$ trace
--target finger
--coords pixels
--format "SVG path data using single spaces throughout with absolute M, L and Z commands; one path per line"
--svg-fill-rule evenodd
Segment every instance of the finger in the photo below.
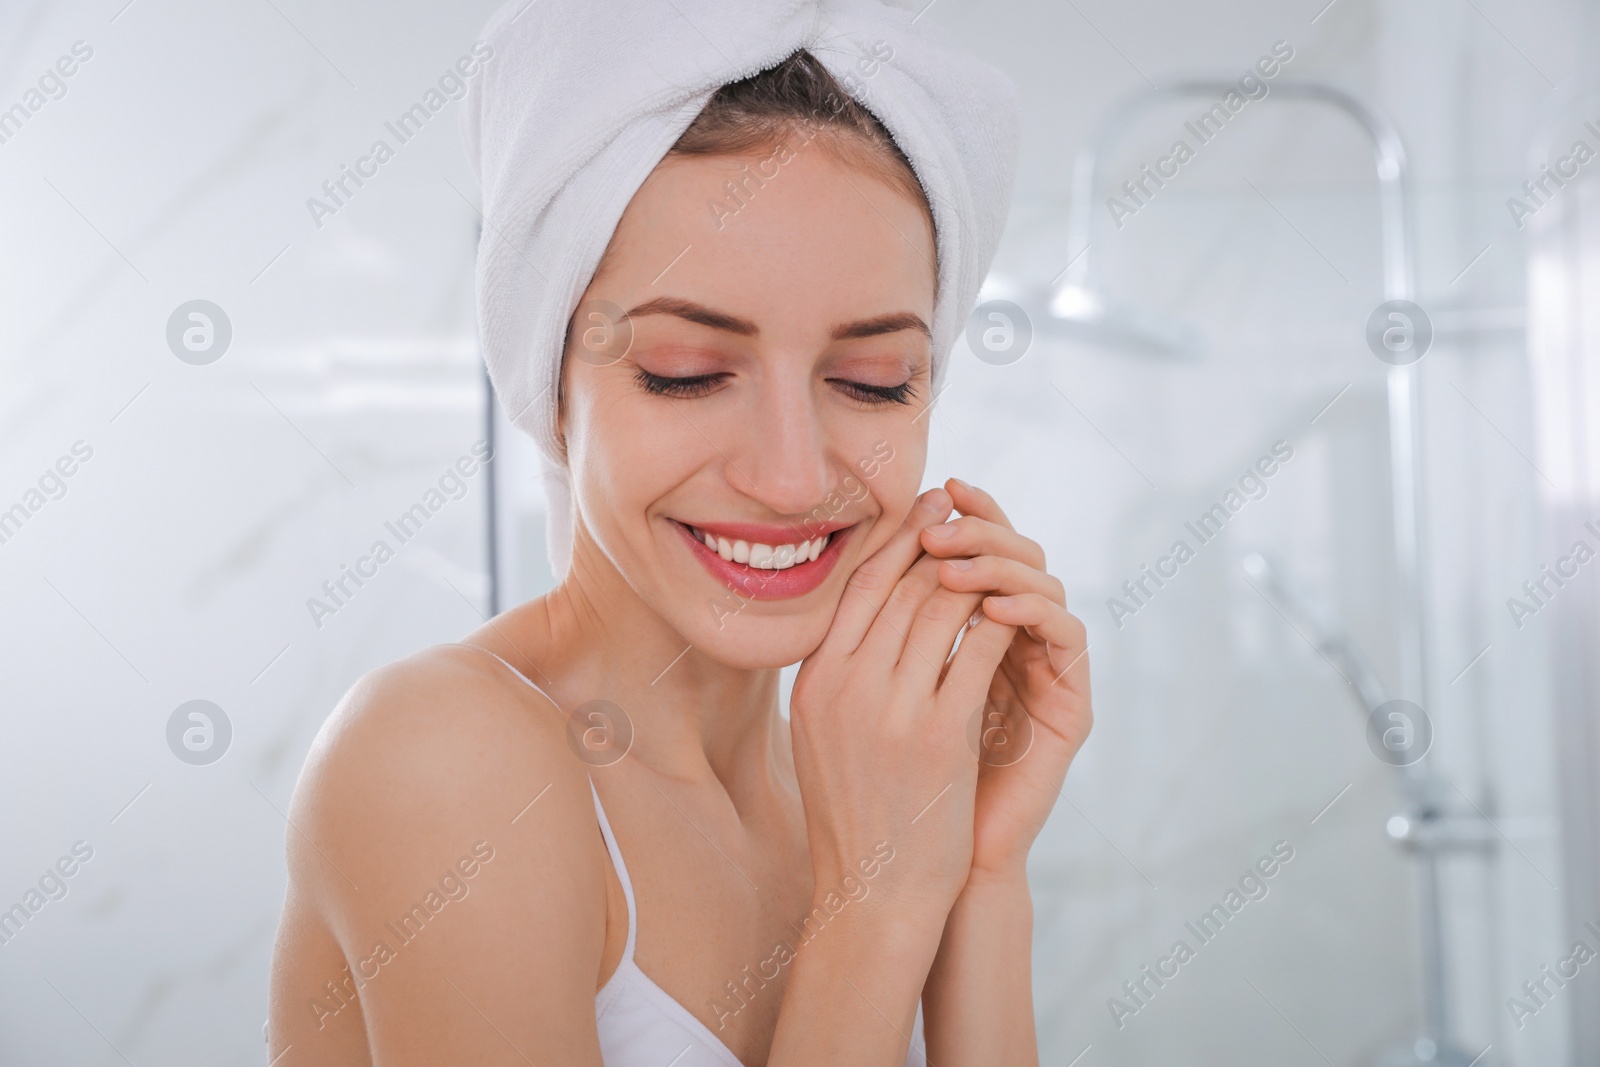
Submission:
M 1063 684 L 1077 692 L 1087 692 L 1089 683 L 1086 629 L 1081 621 L 1060 605 L 1038 593 L 985 597 L 981 608 L 986 619 L 1025 629 L 1044 644 L 1053 684 Z
M 958 479 L 952 478 L 945 483 L 945 487 L 951 494 L 955 507 L 964 515 L 974 515 L 1008 528 L 1014 528 L 1012 523 L 991 495 L 987 492 Z
M 956 641 L 976 612 L 983 597 L 983 592 L 960 592 L 941 587 L 934 590 L 919 606 L 910 627 L 896 670 L 910 682 L 932 688 L 943 672 Z M 924 557 L 930 562 L 937 564 L 931 557 Z
M 955 702 L 954 713 L 969 714 L 985 699 L 992 679 L 1016 633 L 1016 628 L 984 615 L 963 637 L 940 687 L 940 696 Z
M 923 603 L 941 587 L 938 575 L 939 560 L 923 555 L 902 575 L 855 650 L 852 654 L 871 658 L 875 662 L 893 665 L 900 659 L 913 624 Z M 978 608 L 975 603 L 969 612 Z
M 823 645 L 842 652 L 853 652 L 860 644 L 901 578 L 923 552 L 918 539 L 921 530 L 929 524 L 941 522 L 950 514 L 951 502 L 947 493 L 935 488 L 919 497 L 902 525 L 886 543 L 858 567 L 849 580 Z
M 920 545 L 928 554 L 942 557 L 990 555 L 1006 556 L 1042 570 L 1046 567 L 1044 551 L 1038 543 L 1003 525 L 972 515 L 966 515 L 946 522 L 930 525 L 920 533 Z
M 986 591 L 999 595 L 1038 593 L 1065 607 L 1065 590 L 1059 579 L 1049 573 L 1004 556 L 985 555 L 969 558 L 946 559 L 939 564 L 939 580 L 945 588 L 962 592 Z

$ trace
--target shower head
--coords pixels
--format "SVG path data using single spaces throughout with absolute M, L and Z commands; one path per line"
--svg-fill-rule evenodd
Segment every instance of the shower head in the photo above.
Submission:
M 1198 331 L 1187 323 L 1165 317 L 1138 306 L 1112 300 L 1086 286 L 1072 283 L 1059 286 L 1050 295 L 1045 323 L 1059 334 L 1091 344 L 1130 354 L 1163 358 L 1197 359 L 1204 353 L 1204 339 Z
M 1037 332 L 1124 354 L 1163 359 L 1198 360 L 1205 352 L 1204 337 L 1191 326 L 1128 303 L 1110 300 L 1089 287 L 1070 280 L 1051 289 L 1025 285 L 1004 275 L 990 274 L 980 292 L 979 300 L 1007 299 L 1022 308 Z

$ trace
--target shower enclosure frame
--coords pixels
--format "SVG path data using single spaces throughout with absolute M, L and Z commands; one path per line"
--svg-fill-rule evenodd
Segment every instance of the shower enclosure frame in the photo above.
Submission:
M 1583 318 L 1582 272 L 1585 256 L 1584 232 L 1600 236 L 1592 208 L 1587 211 L 1581 189 L 1574 189 L 1545 205 L 1528 221 L 1525 242 L 1528 278 L 1527 352 L 1532 380 L 1539 470 L 1553 473 L 1561 488 L 1543 480 L 1535 483 L 1542 520 L 1540 558 L 1553 558 L 1571 544 L 1558 534 L 1600 514 L 1600 448 L 1586 419 L 1600 393 L 1584 363 L 1596 346 Z M 1563 915 L 1567 929 L 1577 930 L 1600 913 L 1600 783 L 1594 769 L 1600 765 L 1600 672 L 1593 650 L 1600 647 L 1600 591 L 1575 588 L 1550 604 L 1552 709 L 1559 737 L 1557 768 L 1560 802 Z M 1570 984 L 1571 1064 L 1600 1063 L 1600 975 L 1581 972 Z M 1590 82 L 1551 103 L 1527 140 L 1526 172 L 1537 173 L 1581 102 L 1600 99 L 1600 83 Z M 1578 276 L 1569 282 L 1570 293 L 1549 293 L 1540 286 L 1541 274 L 1557 261 Z M 1544 318 L 1567 311 L 1570 336 Z
M 1421 447 L 1420 362 L 1389 366 L 1386 380 L 1393 538 L 1397 586 L 1399 695 L 1427 709 L 1431 708 L 1425 578 L 1422 567 L 1424 475 Z M 1069 265 L 1048 297 L 1049 306 L 1096 309 L 1104 305 L 1095 248 L 1103 222 L 1096 207 L 1100 199 L 1100 164 L 1109 147 L 1145 112 L 1159 105 L 1195 97 L 1219 99 L 1238 89 L 1233 79 L 1186 78 L 1126 96 L 1109 110 L 1075 160 L 1068 232 Z M 1383 300 L 1414 300 L 1408 163 L 1403 144 L 1393 124 L 1379 111 L 1340 87 L 1313 81 L 1277 82 L 1266 99 L 1292 99 L 1326 104 L 1352 117 L 1372 141 L 1381 207 Z M 1424 1062 L 1422 1052 L 1452 1056 L 1450 1020 L 1444 969 L 1444 947 L 1437 848 L 1424 843 L 1415 847 L 1422 886 L 1419 905 L 1424 977 L 1423 1033 L 1418 1041 L 1418 1060 Z M 1424 820 L 1441 814 L 1425 799 L 1427 771 L 1419 763 L 1401 768 L 1402 781 L 1416 802 L 1415 813 Z M 1087 294 L 1097 299 L 1072 299 Z

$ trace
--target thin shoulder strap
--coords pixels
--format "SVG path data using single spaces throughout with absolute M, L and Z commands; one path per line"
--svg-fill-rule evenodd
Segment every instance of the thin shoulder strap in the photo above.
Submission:
M 588 776 L 598 822 L 604 841 L 624 892 L 628 921 L 628 928 L 623 956 L 624 961 L 632 961 L 636 940 L 637 920 L 635 898 L 626 865 L 593 782 L 592 776 Z M 507 667 L 513 674 L 559 709 L 559 704 L 542 689 L 509 663 L 492 651 L 481 646 L 457 642 L 451 642 L 457 645 L 487 653 Z
M 623 956 L 625 962 L 633 959 L 636 941 L 637 921 L 635 898 L 629 875 L 620 850 L 590 775 L 589 780 L 597 817 L 604 840 L 624 893 L 628 919 L 628 926 Z
M 467 648 L 486 653 L 493 657 L 510 670 L 516 677 L 543 697 L 559 710 L 561 706 L 556 700 L 519 670 L 497 654 L 482 646 L 469 644 L 462 642 L 448 642 L 453 646 Z

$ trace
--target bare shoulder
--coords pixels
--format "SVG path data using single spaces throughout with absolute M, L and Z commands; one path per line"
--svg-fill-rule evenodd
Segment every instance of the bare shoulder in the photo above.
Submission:
M 486 1011 L 520 1047 L 586 1048 L 593 1040 L 592 1002 L 606 930 L 605 859 L 584 768 L 567 746 L 561 711 L 483 650 L 440 644 L 370 672 L 354 684 L 330 715 L 313 744 L 291 803 L 287 843 L 292 917 L 307 930 L 326 930 L 349 965 L 374 1058 L 379 1062 L 438 1062 L 427 1055 L 483 1045 L 485 1057 L 501 1037 L 482 1023 Z M 490 1011 L 490 1005 L 519 1014 L 513 1023 Z M 284 990 L 285 1004 L 300 991 Z
M 290 819 L 303 835 L 290 834 L 291 873 L 309 875 L 314 884 L 330 885 L 353 878 L 338 868 L 329 846 L 358 869 L 392 872 L 414 854 L 445 847 L 464 853 L 481 840 L 492 848 L 542 826 L 542 844 L 558 848 L 551 861 L 572 860 L 561 832 L 592 824 L 593 814 L 583 770 L 565 745 L 561 710 L 483 650 L 438 644 L 361 676 L 330 714 L 313 743 L 293 798 Z

